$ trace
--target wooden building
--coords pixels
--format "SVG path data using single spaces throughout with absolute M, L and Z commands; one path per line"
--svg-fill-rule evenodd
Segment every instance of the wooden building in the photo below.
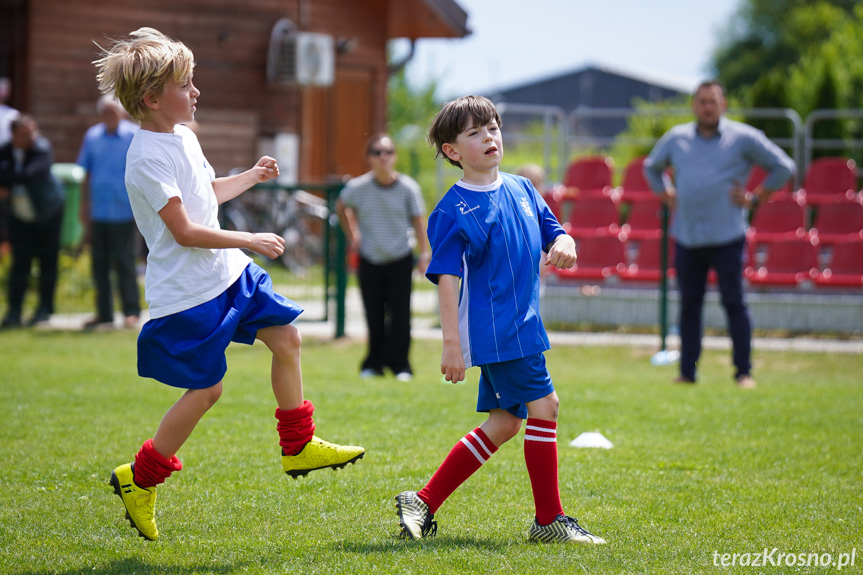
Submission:
M 99 55 L 97 45 L 147 25 L 185 43 L 196 54 L 195 83 L 201 92 L 197 116 L 199 137 L 206 154 L 220 175 L 235 167 L 249 167 L 263 151 L 277 149 L 287 154 L 285 169 L 293 169 L 301 182 L 319 182 L 365 171 L 363 148 L 368 136 L 386 127 L 387 41 L 396 38 L 454 38 L 468 35 L 465 12 L 452 0 L 149 0 L 0 0 L 0 74 L 13 80 L 11 105 L 38 118 L 43 133 L 54 145 L 56 162 L 74 162 L 86 127 L 98 121 L 94 106 L 99 95 L 92 63 Z

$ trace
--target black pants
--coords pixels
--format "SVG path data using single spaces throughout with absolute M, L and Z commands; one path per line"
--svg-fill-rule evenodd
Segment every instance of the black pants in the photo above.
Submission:
M 745 301 L 742 283 L 742 273 L 745 238 L 726 245 L 689 249 L 676 242 L 675 265 L 681 297 L 680 320 L 681 354 L 680 374 L 695 381 L 697 364 L 702 348 L 702 310 L 709 268 L 714 268 L 717 275 L 722 304 L 726 313 L 733 350 L 733 361 L 737 376 L 750 375 L 751 335 L 751 321 Z
M 402 372 L 413 373 L 409 361 L 409 352 L 411 340 L 411 299 L 413 260 L 413 254 L 408 254 L 405 258 L 383 265 L 377 265 L 361 258 L 358 271 L 358 278 L 365 310 L 369 341 L 367 356 L 363 361 L 361 369 L 370 369 L 382 375 L 385 366 L 397 374 Z
M 25 295 L 31 275 L 31 267 L 34 259 L 39 259 L 39 301 L 37 313 L 42 312 L 49 314 L 54 313 L 54 300 L 57 282 L 60 241 L 63 213 L 61 209 L 57 215 L 44 222 L 25 222 L 13 216 L 9 220 L 9 238 L 12 250 L 12 263 L 8 283 L 8 306 L 6 317 L 20 320 Z
M 113 320 L 114 302 L 111 280 L 111 271 L 115 272 L 124 316 L 140 316 L 140 297 L 136 274 L 137 230 L 134 221 L 129 222 L 92 222 L 91 228 L 92 262 L 92 275 L 95 288 L 97 316 L 98 321 L 109 322 Z

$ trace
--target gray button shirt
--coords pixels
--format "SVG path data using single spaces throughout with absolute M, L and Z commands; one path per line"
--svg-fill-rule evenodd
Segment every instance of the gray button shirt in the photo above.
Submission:
M 677 198 L 677 207 L 673 216 L 670 232 L 681 245 L 694 248 L 727 244 L 744 237 L 747 227 L 747 210 L 731 202 L 730 192 L 735 183 L 743 188 L 753 166 L 757 164 L 768 172 L 762 186 L 769 190 L 780 189 L 794 172 L 795 166 L 791 158 L 760 131 L 744 123 L 733 121 L 723 117 L 719 123 L 717 133 L 707 139 L 697 132 L 695 121 L 674 127 L 660 139 L 644 163 L 644 173 L 653 191 L 660 194 L 664 189 L 663 172 L 672 166 Z

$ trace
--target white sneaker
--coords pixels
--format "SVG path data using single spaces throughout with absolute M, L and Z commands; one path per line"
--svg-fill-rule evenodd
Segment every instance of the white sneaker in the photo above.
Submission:
M 362 379 L 370 379 L 370 378 L 378 376 L 378 375 L 374 370 L 370 369 L 364 369 L 360 372 L 359 377 Z
M 403 382 L 410 382 L 412 379 L 412 374 L 408 372 L 401 372 L 397 374 L 396 375 L 395 377 L 398 381 Z

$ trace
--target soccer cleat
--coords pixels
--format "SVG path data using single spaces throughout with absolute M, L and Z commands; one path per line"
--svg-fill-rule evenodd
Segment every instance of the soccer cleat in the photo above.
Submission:
M 110 484 L 114 489 L 114 493 L 121 498 L 126 508 L 126 517 L 132 526 L 138 530 L 140 536 L 150 540 L 156 540 L 159 536 L 155 521 L 154 515 L 156 496 L 156 487 L 141 488 L 135 483 L 131 464 L 125 464 L 118 467 L 111 473 Z
M 597 545 L 606 544 L 605 540 L 590 533 L 579 525 L 575 518 L 560 514 L 556 518 L 552 523 L 542 526 L 535 519 L 529 531 L 529 540 L 547 543 L 561 542 L 562 543 L 583 543 Z
M 282 455 L 282 465 L 285 473 L 295 479 L 317 469 L 329 468 L 336 469 L 344 468 L 347 464 L 355 462 L 363 457 L 365 452 L 364 447 L 354 446 L 345 446 L 334 444 L 313 436 L 312 440 L 308 442 L 297 455 Z
M 395 496 L 397 512 L 401 529 L 400 538 L 417 539 L 428 536 L 435 537 L 437 530 L 437 523 L 434 519 L 434 515 L 430 512 L 427 504 L 418 497 L 416 492 L 406 491 Z

